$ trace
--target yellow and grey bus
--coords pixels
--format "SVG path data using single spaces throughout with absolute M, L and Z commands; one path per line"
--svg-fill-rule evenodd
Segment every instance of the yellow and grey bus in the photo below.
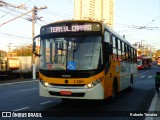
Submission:
M 136 56 L 136 49 L 126 40 L 111 29 L 101 22 L 85 20 L 72 20 L 70 21 L 62 21 L 49 24 L 41 27 L 40 31 L 40 35 L 34 38 L 33 51 L 34 54 L 40 56 L 39 75 L 39 90 L 40 96 L 49 97 L 53 97 L 65 99 L 90 99 L 101 100 L 110 97 L 114 98 L 117 93 L 127 88 L 132 88 L 133 86 L 134 76 L 135 78 L 137 73 Z M 37 54 L 36 48 L 39 48 L 37 44 L 35 44 L 39 42 L 40 44 L 40 50 Z

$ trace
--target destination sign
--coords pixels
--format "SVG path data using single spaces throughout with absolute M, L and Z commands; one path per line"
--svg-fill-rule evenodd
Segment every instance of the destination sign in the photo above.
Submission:
M 78 32 L 85 31 L 83 32 L 87 31 L 85 32 L 94 31 L 101 31 L 101 25 L 97 23 L 85 23 L 81 24 L 83 23 L 80 24 L 76 23 L 78 24 L 73 23 L 75 24 L 66 24 L 62 23 L 64 24 L 57 24 L 59 25 L 55 24 L 52 24 L 48 26 L 45 26 L 41 28 L 41 34 L 46 34 L 57 33 L 61 33 L 74 32 Z
M 50 30 L 52 33 L 57 32 L 71 32 L 84 31 L 92 31 L 92 25 L 88 24 L 90 25 L 74 25 L 70 27 L 68 26 L 60 26 L 54 27 L 50 27 Z

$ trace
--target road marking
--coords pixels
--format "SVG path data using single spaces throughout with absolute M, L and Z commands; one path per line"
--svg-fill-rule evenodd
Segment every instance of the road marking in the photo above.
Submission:
M 15 84 L 26 83 L 38 81 L 39 80 L 29 80 L 29 81 L 17 82 L 8 83 L 0 84 L 0 86 L 11 85 Z
M 150 71 L 151 70 L 148 70 L 144 72 L 140 74 L 138 75 L 140 75 L 144 74 Z
M 147 78 L 152 78 L 154 76 L 150 76 Z
M 39 104 L 43 104 L 41 105 L 46 104 L 53 102 L 54 101 L 47 101 Z
M 12 111 L 21 111 L 22 110 L 30 108 L 28 107 L 23 107 L 25 108 L 20 108 Z
M 146 76 L 142 76 L 140 77 L 141 79 L 145 77 Z
M 159 95 L 155 94 L 150 106 L 148 112 L 151 111 L 151 112 L 155 111 L 155 108 L 158 97 L 157 96 Z M 145 120 L 153 120 L 153 117 L 145 117 Z
M 34 90 L 39 88 L 30 88 L 32 89 L 28 89 L 18 90 L 21 92 L 29 91 Z
M 140 77 L 141 79 L 145 77 L 149 78 L 149 79 L 153 77 L 155 77 L 155 75 L 151 75 L 153 76 L 142 76 Z

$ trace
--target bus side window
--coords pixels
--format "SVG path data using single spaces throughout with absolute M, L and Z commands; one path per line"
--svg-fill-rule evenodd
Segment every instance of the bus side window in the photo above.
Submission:
M 108 43 L 110 43 L 110 33 L 106 31 L 104 33 L 104 41 Z
M 117 60 L 117 51 L 114 47 L 113 49 L 113 53 L 112 57 L 113 55 L 113 60 Z
M 135 50 L 134 55 L 134 62 L 137 63 L 137 50 Z
M 128 45 L 127 44 L 128 50 L 128 55 L 129 53 L 128 61 L 131 62 L 131 47 Z
M 125 55 L 125 61 L 128 61 L 128 55 L 127 44 L 124 44 L 124 45 L 125 50 L 124 48 Z
M 110 56 L 109 58 L 110 54 L 110 48 L 111 50 L 110 45 L 110 33 L 107 31 L 104 32 L 104 37 L 105 45 L 104 43 L 105 47 L 105 56 L 106 62 L 107 62 L 111 61 L 109 60 Z
M 125 59 L 125 55 L 124 48 L 125 50 L 124 46 L 124 42 L 121 42 L 122 50 L 122 57 L 121 57 L 124 62 Z
M 134 59 L 134 54 L 132 46 L 131 48 L 131 60 L 133 63 Z
M 113 35 L 112 37 L 112 45 L 113 51 L 112 58 L 113 60 L 117 60 L 117 48 L 115 47 L 117 47 L 116 43 L 116 39 Z
M 122 56 L 121 51 L 122 51 L 121 48 L 121 42 L 118 38 L 117 42 L 118 46 L 118 61 L 122 61 L 122 57 L 121 54 Z

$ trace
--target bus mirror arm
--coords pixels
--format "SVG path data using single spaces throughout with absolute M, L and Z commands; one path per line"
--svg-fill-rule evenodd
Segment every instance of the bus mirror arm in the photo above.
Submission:
M 33 52 L 36 56 L 41 57 L 41 55 L 36 53 L 37 52 Z

